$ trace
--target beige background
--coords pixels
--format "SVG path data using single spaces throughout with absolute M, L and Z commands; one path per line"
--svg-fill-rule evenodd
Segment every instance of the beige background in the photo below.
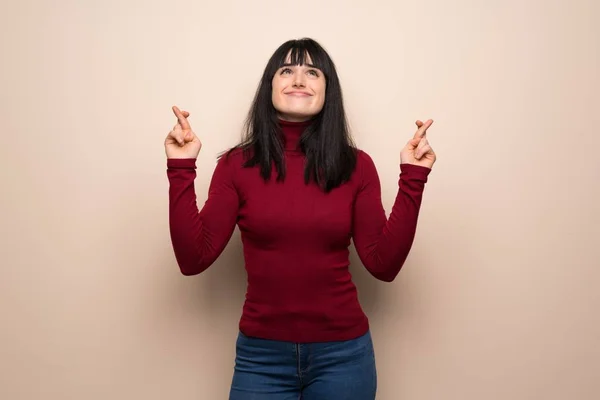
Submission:
M 281 2 L 277 1 L 105 1 L 2 2 L 1 14 L 2 240 L 0 294 L 0 399 L 226 399 L 232 372 L 235 338 L 246 285 L 238 232 L 216 264 L 199 277 L 180 276 L 170 245 L 166 169 L 163 140 L 175 121 L 170 109 L 173 103 L 191 112 L 190 122 L 204 144 L 198 163 L 197 194 L 202 205 L 217 153 L 238 141 L 241 125 L 267 58 L 284 40 L 306 36 L 316 38 L 328 49 L 338 66 L 354 138 L 374 158 L 381 176 L 385 206 L 388 213 L 397 189 L 399 151 L 415 130 L 415 119 L 435 119 L 428 136 L 439 157 L 426 189 L 416 240 L 406 265 L 396 281 L 386 285 L 368 276 L 353 253 L 353 272 L 372 325 L 379 371 L 379 400 L 501 399 L 590 400 L 600 398 L 600 228 L 600 165 L 598 158 L 600 111 L 600 3 L 593 1 L 329 1 Z

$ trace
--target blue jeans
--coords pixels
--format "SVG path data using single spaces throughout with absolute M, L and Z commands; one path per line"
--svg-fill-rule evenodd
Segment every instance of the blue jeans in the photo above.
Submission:
M 370 331 L 358 338 L 344 341 L 317 343 L 297 343 L 278 341 L 249 337 L 240 332 L 237 339 L 235 365 L 229 400 L 375 400 L 377 381 L 374 350 Z

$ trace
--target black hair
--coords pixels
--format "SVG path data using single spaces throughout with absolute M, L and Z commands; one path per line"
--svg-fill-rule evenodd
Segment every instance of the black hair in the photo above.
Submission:
M 310 120 L 300 139 L 300 147 L 306 157 L 304 176 L 307 185 L 312 179 L 323 191 L 328 192 L 349 180 L 356 164 L 356 149 L 351 139 L 343 103 L 342 91 L 334 63 L 323 47 L 310 37 L 284 42 L 272 55 L 265 68 L 250 109 L 244 124 L 244 136 L 242 142 L 227 152 L 228 155 L 236 149 L 242 149 L 245 156 L 244 167 L 260 166 L 260 175 L 266 180 L 270 180 L 273 163 L 277 172 L 277 181 L 285 180 L 284 147 L 281 136 L 278 115 L 272 101 L 272 80 L 278 69 L 288 61 L 293 65 L 303 65 L 308 54 L 313 66 L 323 72 L 326 82 L 325 100 L 322 110 Z M 291 61 L 287 59 L 290 52 Z

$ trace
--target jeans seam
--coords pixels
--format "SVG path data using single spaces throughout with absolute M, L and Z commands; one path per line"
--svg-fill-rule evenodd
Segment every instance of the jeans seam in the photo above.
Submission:
M 302 374 L 301 363 L 301 355 L 300 344 L 296 343 L 295 345 L 297 362 L 297 369 L 299 380 L 301 387 L 303 384 Z

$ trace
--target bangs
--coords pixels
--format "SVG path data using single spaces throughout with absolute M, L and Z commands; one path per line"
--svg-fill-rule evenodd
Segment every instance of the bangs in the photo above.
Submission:
M 329 71 L 327 67 L 327 56 L 324 51 L 313 45 L 309 42 L 300 40 L 289 43 L 288 48 L 282 49 L 278 63 L 278 68 L 291 65 L 305 65 L 314 67 L 323 71 L 327 75 Z

